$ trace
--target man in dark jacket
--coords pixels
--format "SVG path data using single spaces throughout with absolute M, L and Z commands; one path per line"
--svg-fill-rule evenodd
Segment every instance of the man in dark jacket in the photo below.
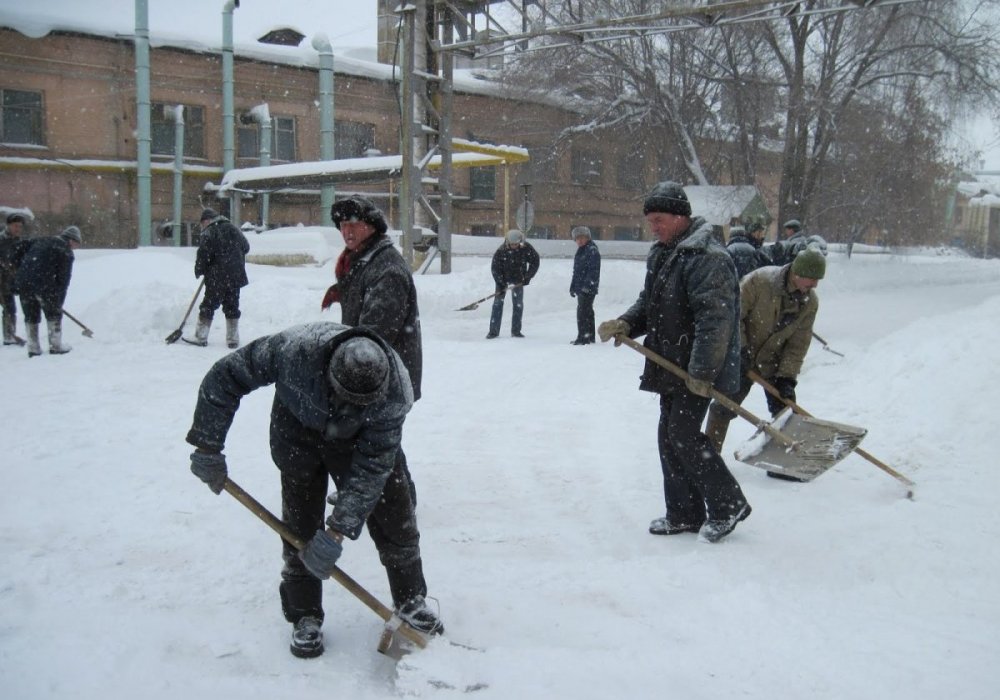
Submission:
M 226 343 L 229 348 L 239 347 L 240 289 L 248 284 L 245 266 L 245 257 L 249 250 L 249 244 L 243 233 L 226 218 L 210 208 L 205 208 L 200 217 L 201 234 L 194 270 L 196 278 L 204 276 L 205 290 L 193 339 L 183 338 L 186 342 L 200 346 L 207 346 L 208 336 L 215 312 L 221 306 L 226 319 Z
M 293 627 L 290 652 L 304 659 L 322 654 L 322 580 L 330 576 L 341 553 L 343 538 L 357 539 L 365 523 L 386 569 L 396 613 L 417 629 L 430 634 L 443 633 L 443 624 L 425 604 L 426 589 L 419 546 L 419 535 L 407 476 L 398 469 L 397 457 L 405 418 L 413 403 L 412 389 L 404 363 L 387 343 L 370 330 L 323 322 L 300 325 L 256 340 L 216 362 L 201 383 L 191 429 L 185 439 L 198 449 L 191 455 L 191 470 L 216 493 L 222 492 L 229 472 L 221 450 L 242 398 L 259 387 L 276 384 L 270 422 L 270 453 L 281 474 L 282 520 L 295 535 L 309 542 L 300 554 L 284 541 L 280 594 L 283 613 Z M 337 497 L 324 529 L 325 498 L 330 477 L 337 487 Z
M 6 225 L 0 232 L 0 304 L 3 308 L 2 321 L 3 345 L 25 345 L 26 341 L 16 335 L 16 308 L 14 288 L 14 282 L 17 270 L 30 242 L 22 233 L 26 218 L 20 213 L 11 213 L 6 218 Z
M 595 321 L 593 305 L 599 288 L 601 264 L 601 257 L 598 247 L 593 241 L 590 229 L 585 226 L 577 226 L 570 232 L 578 247 L 574 260 L 573 272 L 569 294 L 577 299 L 577 320 L 578 334 L 572 345 L 587 345 L 595 342 Z
M 523 232 L 513 228 L 506 234 L 504 243 L 497 249 L 492 259 L 491 270 L 496 286 L 496 293 L 492 307 L 489 330 L 487 338 L 492 339 L 498 337 L 502 320 L 506 290 L 511 289 L 513 310 L 512 308 L 511 336 L 523 339 L 522 328 L 524 289 L 538 271 L 540 261 L 537 251 L 526 241 Z
M 39 326 L 43 311 L 47 322 L 50 354 L 64 354 L 70 352 L 71 347 L 62 342 L 62 327 L 63 305 L 69 288 L 75 256 L 73 252 L 82 242 L 81 230 L 75 226 L 69 226 L 57 236 L 34 239 L 27 248 L 15 277 L 15 291 L 19 295 L 28 337 L 27 347 L 29 358 L 42 354 L 39 336 Z
M 770 261 L 770 265 L 781 266 L 789 264 L 794 260 L 797 254 L 809 246 L 816 248 L 825 256 L 828 248 L 827 243 L 823 237 L 817 234 L 807 234 L 799 220 L 793 219 L 786 222 L 783 227 L 784 238 L 764 248 L 765 253 Z
M 644 346 L 688 372 L 686 382 L 647 359 L 639 388 L 661 395 L 658 439 L 667 515 L 652 521 L 648 530 L 653 534 L 668 535 L 696 531 L 702 539 L 713 543 L 724 538 L 752 511 L 739 485 L 700 428 L 708 407 L 711 387 L 723 393 L 735 391 L 739 381 L 739 291 L 732 260 L 713 236 L 712 227 L 699 217 L 692 219 L 690 203 L 680 184 L 673 182 L 660 182 L 645 199 L 643 211 L 649 226 L 657 239 L 649 252 L 644 287 L 635 303 L 619 318 L 601 323 L 598 331 L 603 342 L 622 334 L 633 338 L 645 335 Z
M 731 227 L 729 240 L 725 248 L 734 261 L 739 279 L 760 267 L 772 264 L 765 253 L 761 250 L 762 236 L 754 235 L 763 232 L 764 228 L 760 223 L 751 224 L 749 231 L 739 226 Z

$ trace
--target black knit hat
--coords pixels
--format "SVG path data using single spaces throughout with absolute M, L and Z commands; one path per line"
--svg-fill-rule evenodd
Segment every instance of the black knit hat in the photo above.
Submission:
M 389 359 L 380 345 L 372 339 L 362 336 L 355 336 L 344 341 L 334 350 L 328 367 L 327 378 L 330 385 L 336 395 L 343 400 L 356 405 L 369 405 L 385 394 L 389 379 Z
M 683 216 L 690 216 L 692 212 L 690 203 L 681 185 L 671 181 L 666 181 L 656 184 L 644 200 L 643 209 L 644 215 L 654 212 L 668 213 Z
M 205 208 L 202 212 L 199 221 L 200 222 L 208 220 L 213 220 L 219 216 L 218 212 L 211 208 Z
M 371 225 L 378 234 L 385 234 L 389 227 L 381 210 L 376 207 L 373 202 L 357 194 L 332 204 L 331 211 L 331 219 L 339 231 L 342 221 L 360 221 Z
M 6 224 L 19 223 L 25 223 L 26 219 L 22 214 L 16 213 L 10 213 L 6 218 Z

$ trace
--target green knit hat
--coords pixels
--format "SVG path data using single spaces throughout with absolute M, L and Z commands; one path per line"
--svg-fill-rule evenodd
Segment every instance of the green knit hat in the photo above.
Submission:
M 826 264 L 825 257 L 819 249 L 810 246 L 798 253 L 791 265 L 791 271 L 798 276 L 816 280 L 824 279 Z

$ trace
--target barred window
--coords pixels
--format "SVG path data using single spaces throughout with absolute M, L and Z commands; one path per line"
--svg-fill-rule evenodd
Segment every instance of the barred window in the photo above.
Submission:
M 0 89 L 0 142 L 11 144 L 45 145 L 43 126 L 43 109 L 42 94 L 38 92 L 6 89 Z
M 470 175 L 470 197 L 474 200 L 487 200 L 491 201 L 495 200 L 496 192 L 496 175 L 495 168 L 491 167 L 474 167 L 469 169 Z
M 292 162 L 296 161 L 296 118 L 292 117 L 274 116 L 272 120 L 272 138 L 271 151 L 272 159 L 277 161 Z M 237 131 L 237 158 L 259 158 L 260 144 L 260 124 L 256 122 L 240 124 Z
M 153 102 L 151 112 L 151 153 L 159 155 L 175 155 L 174 143 L 175 123 L 172 114 L 173 108 L 177 105 L 158 102 Z M 204 110 L 202 106 L 183 105 L 184 109 L 184 157 L 205 158 L 204 117 Z

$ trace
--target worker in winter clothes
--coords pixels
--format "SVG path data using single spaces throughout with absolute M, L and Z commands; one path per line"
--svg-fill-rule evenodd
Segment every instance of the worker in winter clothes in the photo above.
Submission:
M 14 283 L 17 270 L 30 243 L 29 239 L 23 236 L 24 216 L 18 213 L 11 213 L 6 218 L 6 225 L 0 232 L 0 305 L 2 305 L 2 323 L 3 345 L 25 345 L 26 341 L 16 335 L 16 320 L 17 314 L 14 289 Z
M 492 259 L 491 270 L 496 286 L 487 338 L 492 339 L 498 337 L 502 320 L 506 291 L 510 289 L 512 297 L 512 308 L 511 335 L 519 339 L 525 336 L 521 333 L 524 304 L 524 287 L 528 285 L 538 271 L 540 259 L 534 247 L 526 241 L 523 233 L 515 228 L 506 233 L 504 242 L 495 252 Z
M 765 254 L 761 249 L 764 227 L 758 223 L 754 223 L 748 231 L 739 226 L 733 226 L 730 230 L 730 235 L 726 250 L 733 259 L 739 279 L 760 267 L 772 264 Z
M 69 287 L 75 257 L 73 251 L 83 242 L 79 227 L 69 226 L 57 236 L 45 237 L 32 240 L 26 250 L 15 277 L 15 291 L 19 295 L 28 337 L 27 346 L 29 358 L 42 354 L 39 336 L 39 326 L 43 311 L 47 322 L 50 354 L 64 354 L 70 352 L 71 347 L 62 342 L 62 326 L 63 306 Z
M 209 333 L 215 312 L 221 305 L 226 321 L 226 347 L 233 348 L 239 347 L 240 292 L 248 283 L 244 259 L 249 250 L 249 244 L 243 233 L 225 217 L 210 208 L 205 208 L 200 217 L 201 234 L 194 270 L 196 278 L 204 276 L 205 289 L 196 326 L 194 339 L 183 338 L 186 342 L 200 346 L 207 346 Z
M 735 478 L 701 430 L 712 388 L 730 394 L 739 386 L 739 297 L 735 268 L 731 258 L 713 236 L 712 227 L 701 217 L 692 218 L 690 203 L 681 185 L 670 181 L 658 183 L 644 200 L 643 210 L 647 223 L 657 240 L 648 253 L 644 286 L 635 303 L 617 319 L 603 322 L 597 330 L 603 342 L 621 335 L 634 338 L 645 335 L 644 346 L 688 372 L 686 381 L 647 359 L 639 388 L 661 395 L 658 441 L 666 508 L 665 517 L 653 519 L 648 531 L 659 536 L 696 531 L 704 541 L 715 542 L 728 535 L 752 510 Z
M 784 238 L 764 248 L 771 265 L 780 266 L 790 264 L 799 252 L 809 246 L 817 247 L 823 255 L 827 255 L 827 241 L 817 234 L 806 234 L 799 220 L 791 219 L 783 225 Z
M 412 387 L 402 359 L 371 330 L 323 322 L 299 325 L 273 335 L 261 337 L 216 362 L 203 380 L 187 441 L 197 448 L 191 456 L 191 470 L 217 494 L 225 488 L 228 470 L 223 452 L 227 433 L 242 398 L 259 387 L 276 384 L 270 422 L 270 450 L 281 477 L 282 521 L 297 537 L 308 542 L 301 552 L 283 540 L 283 566 L 279 591 L 284 616 L 293 626 L 289 651 L 300 659 L 323 654 L 322 580 L 333 574 L 345 539 L 357 540 L 365 523 L 386 570 L 396 613 L 419 631 L 429 634 L 444 632 L 439 618 L 425 603 L 426 588 L 419 545 L 419 534 L 406 475 L 399 471 L 396 459 L 405 418 L 413 403 Z M 338 491 L 331 515 L 324 521 L 327 488 L 331 477 Z
M 770 266 L 756 270 L 742 280 L 740 286 L 741 379 L 739 389 L 728 397 L 739 405 L 744 401 L 755 382 L 747 375 L 751 369 L 776 388 L 782 397 L 794 402 L 798 375 L 812 339 L 812 331 L 819 304 L 815 289 L 825 274 L 825 258 L 818 248 L 808 247 L 797 255 L 793 262 L 782 267 Z M 712 402 L 705 431 L 715 450 L 720 452 L 734 413 L 717 402 Z M 772 417 L 786 406 L 781 400 L 764 392 Z M 768 471 L 770 477 L 799 481 L 796 477 Z
M 601 255 L 589 228 L 585 226 L 577 226 L 570 232 L 578 247 L 574 259 L 573 271 L 569 294 L 577 299 L 577 320 L 578 334 L 572 345 L 587 345 L 595 342 L 595 318 L 593 305 L 599 288 L 601 264 Z

